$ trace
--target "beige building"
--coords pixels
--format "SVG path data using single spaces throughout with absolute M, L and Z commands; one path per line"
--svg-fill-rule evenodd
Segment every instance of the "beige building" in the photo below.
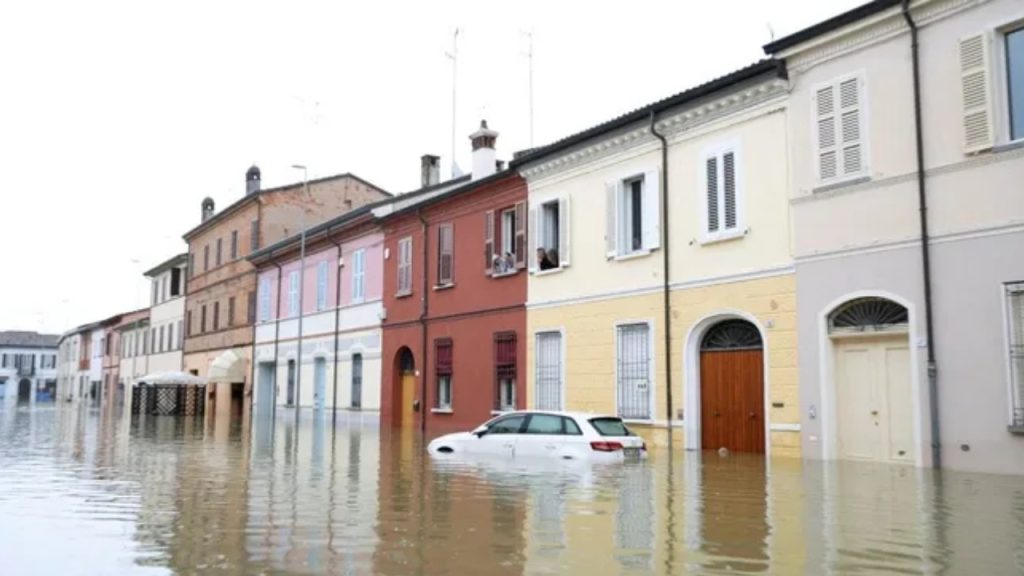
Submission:
M 256 314 L 256 269 L 245 257 L 261 247 L 275 243 L 299 232 L 303 224 L 310 227 L 364 205 L 391 196 L 386 192 L 350 173 L 308 181 L 308 193 L 302 182 L 269 189 L 261 189 L 260 170 L 253 165 L 246 174 L 246 193 L 242 198 L 219 212 L 215 211 L 212 198 L 203 199 L 201 223 L 184 235 L 189 247 L 183 367 L 186 371 L 210 379 L 206 409 L 219 422 L 226 422 L 247 415 L 252 393 L 252 356 L 253 330 Z
M 933 465 L 989 472 L 1024 473 L 1024 203 L 1021 193 L 1024 153 L 1024 7 L 1019 0 L 917 0 L 906 13 L 900 1 L 876 1 L 767 45 L 765 51 L 786 61 L 791 89 L 787 118 L 800 346 L 799 365 L 803 453 L 807 456 Z M 919 122 L 915 121 L 915 60 L 920 91 Z M 908 21 L 917 28 L 918 59 Z

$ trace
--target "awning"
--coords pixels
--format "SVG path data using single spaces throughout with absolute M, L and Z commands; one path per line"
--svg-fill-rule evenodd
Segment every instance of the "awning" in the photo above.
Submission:
M 179 385 L 206 385 L 207 379 L 184 372 L 180 371 L 164 371 L 152 373 L 136 379 L 133 385 L 137 386 L 141 383 L 152 385 L 176 384 Z
M 208 382 L 213 383 L 229 383 L 244 382 L 246 374 L 246 361 L 230 350 L 224 352 L 212 361 L 208 373 Z

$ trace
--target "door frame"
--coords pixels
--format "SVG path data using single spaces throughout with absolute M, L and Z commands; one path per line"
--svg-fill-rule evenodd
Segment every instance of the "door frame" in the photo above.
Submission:
M 759 332 L 762 342 L 763 403 L 764 423 L 765 458 L 771 458 L 771 416 L 770 403 L 769 342 L 768 335 L 761 323 L 756 317 L 744 311 L 733 309 L 722 309 L 706 314 L 691 326 L 685 341 L 683 355 L 683 410 L 684 450 L 701 451 L 702 435 L 700 409 L 701 405 L 700 376 L 700 344 L 708 329 L 724 320 L 742 320 L 751 323 Z
M 914 465 L 918 467 L 923 466 L 922 431 L 923 414 L 919 381 L 919 349 L 929 344 L 921 342 L 917 325 L 917 314 L 913 302 L 898 295 L 886 291 L 866 290 L 847 293 L 827 303 L 823 309 L 819 311 L 817 322 L 818 328 L 820 414 L 821 430 L 822 458 L 828 460 L 839 459 L 838 442 L 838 427 L 836 403 L 835 370 L 835 348 L 832 337 L 828 330 L 828 317 L 837 307 L 855 299 L 867 297 L 888 299 L 906 308 L 908 315 L 906 335 L 910 358 L 910 384 L 913 418 Z M 884 333 L 873 334 L 871 336 L 884 336 Z M 897 336 L 901 332 L 889 332 Z

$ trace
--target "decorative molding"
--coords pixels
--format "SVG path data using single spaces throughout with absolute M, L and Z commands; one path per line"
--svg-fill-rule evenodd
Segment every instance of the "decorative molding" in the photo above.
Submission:
M 732 115 L 745 111 L 788 92 L 789 84 L 785 79 L 773 78 L 726 95 L 693 105 L 683 105 L 671 115 L 656 122 L 657 129 L 669 138 Z M 643 144 L 653 143 L 655 139 L 650 133 L 648 122 L 638 127 L 593 141 L 588 145 L 582 145 L 543 161 L 520 170 L 521 175 L 528 179 L 544 176 L 587 162 L 591 162 L 629 150 Z
M 895 250 L 920 247 L 920 240 L 916 238 L 908 240 L 899 240 L 865 246 L 845 248 L 803 256 L 799 256 L 795 258 L 797 266 L 818 261 L 851 256 L 864 255 Z M 1019 233 L 1024 233 L 1024 223 L 1015 223 L 1007 225 L 978 230 L 953 232 L 932 236 L 929 241 L 932 245 Z

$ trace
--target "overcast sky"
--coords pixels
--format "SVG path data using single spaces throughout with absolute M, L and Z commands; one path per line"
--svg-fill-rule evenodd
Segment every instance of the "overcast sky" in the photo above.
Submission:
M 534 145 L 549 142 L 758 60 L 773 29 L 777 38 L 860 4 L 861 0 L 632 1 L 609 3 L 610 9 L 586 1 L 448 2 L 209 2 L 32 1 L 4 2 L 0 14 L 0 329 L 57 331 L 147 305 L 143 271 L 186 249 L 181 235 L 199 222 L 201 198 L 210 195 L 221 209 L 244 194 L 244 171 L 254 162 L 262 169 L 264 187 L 286 184 L 302 177 L 290 165 L 307 164 L 312 178 L 350 171 L 394 193 L 418 186 L 420 154 L 439 154 L 447 177 L 451 151 L 451 50 L 453 30 L 459 26 L 456 161 L 467 171 L 471 165 L 468 135 L 483 117 L 498 132 L 499 159 L 530 146 L 528 31 L 533 37 Z

